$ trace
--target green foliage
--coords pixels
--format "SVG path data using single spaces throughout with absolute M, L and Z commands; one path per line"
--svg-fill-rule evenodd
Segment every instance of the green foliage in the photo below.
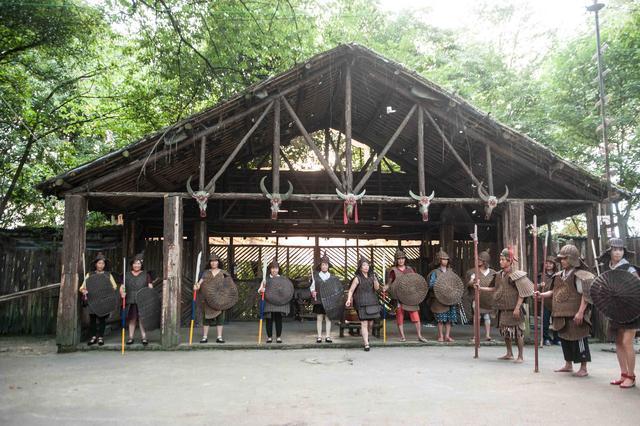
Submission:
M 444 30 L 425 23 L 429 9 L 387 14 L 372 0 L 228 0 L 206 1 L 180 0 L 102 0 L 100 7 L 77 0 L 3 0 L 0 5 L 0 195 L 5 196 L 16 173 L 23 163 L 0 226 L 56 224 L 61 220 L 61 202 L 43 198 L 32 186 L 44 179 L 85 162 L 216 103 L 261 80 L 285 70 L 307 58 L 340 43 L 357 42 L 407 66 L 466 99 L 504 123 L 535 138 L 568 159 L 599 175 L 605 169 L 595 129 L 598 125 L 596 71 L 592 56 L 596 48 L 591 21 L 576 38 L 560 42 L 554 33 L 535 33 L 552 48 L 538 55 L 507 33 L 490 43 L 476 37 L 480 30 Z M 640 183 L 640 122 L 640 8 L 631 0 L 612 0 L 605 10 L 602 39 L 609 44 L 604 61 L 611 70 L 606 83 L 612 101 L 606 106 L 613 122 L 609 135 L 612 147 L 612 168 L 619 185 L 637 194 Z M 477 20 L 495 28 L 506 22 L 531 28 L 530 12 L 520 0 L 478 3 Z M 283 149 L 290 160 L 313 160 L 304 144 L 296 140 Z M 356 169 L 366 161 L 367 153 L 354 150 Z M 627 216 L 638 203 L 639 193 L 622 213 Z M 90 223 L 103 223 L 105 218 L 98 215 Z M 313 135 L 319 142 L 323 139 L 320 133 Z

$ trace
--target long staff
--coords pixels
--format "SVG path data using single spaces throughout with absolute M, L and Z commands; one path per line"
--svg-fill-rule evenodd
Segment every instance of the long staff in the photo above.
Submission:
M 265 285 L 265 292 L 261 293 L 260 310 L 259 328 L 258 337 L 258 344 L 261 344 L 262 334 L 262 327 L 264 315 L 264 307 L 265 301 L 264 301 L 266 289 L 266 280 L 267 266 L 263 259 L 262 261 L 263 271 L 263 282 Z
M 548 243 L 550 228 L 550 224 L 547 224 L 546 229 L 544 246 L 543 247 L 543 263 L 546 268 L 547 251 Z M 541 315 L 544 315 L 544 299 L 540 297 L 540 309 Z M 543 345 L 544 333 L 542 332 L 540 336 L 540 346 L 543 347 Z M 543 275 L 545 272 L 543 267 L 543 269 Z M 545 292 L 549 290 L 545 288 Z
M 124 355 L 125 351 L 125 324 L 126 320 L 125 316 L 126 310 L 126 256 L 123 259 L 123 281 L 122 286 L 125 290 L 124 295 L 121 295 L 122 300 L 121 317 L 121 354 Z
M 534 372 L 537 373 L 539 372 L 539 333 L 538 304 L 536 299 L 534 296 Z M 537 216 L 533 215 L 533 226 L 532 230 L 533 234 L 533 274 L 534 288 L 538 291 L 538 277 L 537 240 L 538 239 Z
M 474 358 L 479 358 L 480 334 L 480 289 L 475 287 L 474 296 L 475 303 L 474 316 L 474 333 L 475 353 Z M 479 283 L 480 275 L 479 265 L 478 244 L 477 225 L 474 225 L 474 234 L 472 235 L 474 243 L 475 276 L 475 281 Z
M 386 296 L 386 292 L 384 289 L 385 280 L 386 276 L 386 253 L 387 252 L 383 253 L 383 271 L 382 275 L 383 291 L 383 342 L 386 343 L 387 339 L 387 335 L 386 331 L 387 329 L 386 325 L 387 319 Z
M 198 289 L 194 289 L 193 293 L 192 308 L 190 328 L 189 339 L 189 345 L 192 345 L 193 332 L 194 328 L 196 310 L 197 290 Z M 201 265 L 202 251 L 200 251 L 198 255 L 196 268 L 195 273 L 195 283 L 199 282 L 198 277 Z

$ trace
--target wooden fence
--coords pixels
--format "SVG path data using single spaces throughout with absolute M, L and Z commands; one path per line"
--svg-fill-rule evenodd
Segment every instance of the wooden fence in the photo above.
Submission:
M 16 231 L 3 231 L 0 235 L 0 334 L 55 334 L 55 329 L 58 301 L 58 288 L 55 284 L 59 282 L 62 241 L 62 232 L 58 229 L 32 229 Z M 314 257 L 314 246 L 233 245 L 211 245 L 211 253 L 215 252 L 222 260 L 226 269 L 232 272 L 240 290 L 240 302 L 228 313 L 231 320 L 253 320 L 257 314 L 257 289 L 261 275 L 261 259 L 270 260 L 277 256 L 283 274 L 295 280 L 307 280 Z M 397 246 L 324 246 L 320 243 L 319 252 L 326 252 L 332 263 L 332 271 L 346 283 L 354 274 L 358 257 L 363 256 L 373 261 L 375 273 L 382 275 L 382 262 L 385 257 L 389 265 L 392 261 Z M 87 266 L 98 252 L 103 252 L 112 262 L 112 270 L 119 274 L 122 269 L 122 229 L 117 227 L 87 231 Z M 184 240 L 185 260 L 183 267 L 183 279 L 181 313 L 183 325 L 188 324 L 191 316 L 192 285 L 195 277 L 191 240 Z M 425 275 L 433 265 L 432 261 L 439 247 L 426 242 L 422 248 L 417 244 L 402 247 L 408 256 L 408 264 Z M 473 266 L 473 243 L 469 241 L 454 241 L 451 255 L 455 271 L 462 276 Z M 162 240 L 152 239 L 145 242 L 145 269 L 157 278 L 162 276 Z M 640 253 L 640 238 L 629 239 L 628 246 L 636 252 L 634 262 L 638 265 Z M 481 243 L 480 249 L 490 248 L 495 266 L 499 247 L 496 243 Z M 573 238 L 572 242 L 578 246 L 584 255 L 588 247 L 585 239 Z M 553 253 L 567 240 L 562 238 L 551 243 Z M 464 307 L 470 312 L 470 301 L 466 299 Z M 22 297 L 14 297 L 18 291 Z

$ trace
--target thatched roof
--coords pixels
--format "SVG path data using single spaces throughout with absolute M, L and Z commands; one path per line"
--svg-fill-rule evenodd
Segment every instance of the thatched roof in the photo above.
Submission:
M 489 144 L 492 151 L 495 193 L 501 194 L 507 184 L 512 198 L 575 199 L 601 201 L 607 197 L 605 181 L 566 161 L 541 144 L 499 122 L 462 99 L 403 66 L 359 45 L 349 43 L 319 54 L 283 73 L 247 88 L 244 92 L 109 154 L 38 184 L 42 193 L 60 196 L 73 192 L 183 191 L 188 177 L 197 173 L 199 160 L 198 142 L 204 134 L 207 138 L 207 180 L 211 178 L 258 117 L 271 96 L 283 92 L 309 132 L 330 128 L 344 132 L 344 72 L 347 61 L 352 64 L 352 104 L 353 138 L 380 152 L 415 102 L 419 102 L 431 113 L 457 151 L 480 181 L 487 181 L 485 166 L 485 145 Z M 425 120 L 425 167 L 428 192 L 435 188 L 437 197 L 477 197 L 476 190 L 468 176 L 443 144 L 442 136 Z M 270 113 L 240 152 L 234 165 L 225 172 L 215 191 L 258 192 L 257 179 L 261 176 L 242 167 L 251 160 L 272 150 L 272 118 Z M 406 195 L 408 188 L 417 189 L 416 120 L 414 116 L 386 156 L 403 167 L 402 183 L 396 180 L 399 193 Z M 109 198 L 92 201 L 92 209 L 115 212 L 141 207 L 140 200 Z M 333 193 L 333 187 L 326 177 L 300 172 L 297 178 L 308 181 L 307 188 L 317 193 Z M 299 134 L 284 107 L 281 118 L 283 146 Z M 368 194 L 394 195 L 392 187 L 380 189 L 374 176 L 366 186 Z M 238 114 L 245 115 L 242 120 L 224 121 Z M 616 196 L 625 195 L 616 188 Z M 566 208 L 568 214 L 575 206 Z

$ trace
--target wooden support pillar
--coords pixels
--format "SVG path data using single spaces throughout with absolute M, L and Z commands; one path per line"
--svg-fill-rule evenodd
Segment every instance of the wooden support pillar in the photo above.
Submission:
M 587 265 L 592 268 L 593 272 L 596 273 L 596 269 L 595 267 L 597 260 L 593 252 L 591 240 L 593 242 L 598 253 L 599 256 L 600 252 L 600 236 L 598 233 L 598 210 L 597 205 L 592 205 L 585 210 L 586 218 L 587 232 L 586 251 L 585 256 Z M 596 338 L 602 341 L 606 341 L 608 337 L 609 320 L 597 309 L 592 309 L 592 321 L 593 331 Z
M 592 247 L 592 240 L 599 255 L 600 239 L 598 233 L 598 226 L 597 207 L 593 205 L 588 207 L 585 213 L 586 214 L 587 236 L 586 259 L 588 266 L 595 269 L 596 258 L 595 258 Z
M 526 241 L 526 228 L 524 207 L 524 203 L 519 201 L 508 201 L 502 216 L 502 223 L 503 247 L 498 249 L 500 251 L 504 248 L 511 248 L 513 255 L 520 260 L 513 263 L 512 268 L 526 270 L 528 264 L 527 260 Z M 529 315 L 525 316 L 525 336 L 530 337 Z M 531 278 L 532 271 L 528 271 L 529 277 Z
M 346 149 L 345 153 L 346 161 L 346 181 L 347 188 L 344 189 L 349 192 L 351 192 L 353 185 L 352 145 L 352 91 L 351 70 L 351 66 L 348 62 L 346 65 L 345 84 L 345 135 Z
M 179 342 L 181 295 L 183 244 L 183 209 L 182 198 L 177 196 L 169 196 L 164 198 L 163 268 L 163 290 L 162 299 L 163 303 L 162 312 L 162 347 L 169 348 L 177 346 Z
M 138 249 L 137 239 L 138 231 L 138 220 L 125 216 L 123 231 L 123 256 L 129 261 L 138 253 L 137 249 Z
M 441 225 L 440 230 L 440 248 L 446 252 L 450 256 L 452 260 L 455 260 L 453 251 L 454 249 L 454 224 L 446 223 Z
M 208 231 L 206 220 L 198 220 L 194 223 L 193 234 L 193 252 L 192 256 L 193 262 L 193 270 L 196 270 L 197 264 L 197 258 L 199 253 L 202 251 L 201 270 L 204 268 L 208 261 L 209 256 Z M 199 274 L 200 271 L 195 271 Z
M 314 240 L 314 266 L 319 264 L 321 256 L 321 253 L 319 243 L 319 237 L 315 235 Z
M 236 277 L 235 260 L 235 253 L 234 238 L 230 236 L 230 240 L 228 248 L 227 259 L 227 263 L 226 267 L 228 268 L 227 270 L 231 273 L 234 278 Z
M 279 178 L 280 156 L 280 100 L 279 98 L 275 100 L 274 111 L 273 134 L 272 168 L 273 181 L 272 194 L 279 194 L 280 180 Z
M 59 352 L 75 351 L 79 342 L 80 334 L 78 308 L 79 284 L 82 280 L 82 261 L 86 245 L 86 220 L 88 204 L 86 197 L 79 195 L 65 195 L 65 204 L 61 277 L 57 317 L 56 340 Z
M 502 222 L 503 248 L 511 247 L 515 256 L 520 259 L 516 267 L 521 269 L 525 269 L 527 264 L 526 240 L 526 229 L 524 209 L 524 203 L 517 201 L 508 201 L 502 216 Z

